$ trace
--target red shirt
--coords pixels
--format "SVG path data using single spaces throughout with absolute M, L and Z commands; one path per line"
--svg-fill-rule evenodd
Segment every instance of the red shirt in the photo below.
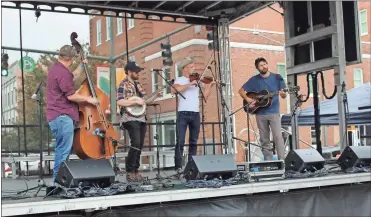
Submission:
M 46 89 L 47 95 L 46 102 L 47 106 L 46 111 L 47 120 L 51 121 L 61 115 L 67 115 L 75 121 L 79 121 L 78 106 L 75 102 L 68 100 L 67 96 L 74 95 L 75 91 L 73 80 L 73 75 L 61 62 L 57 62 L 50 68 L 48 73 L 47 80 Z

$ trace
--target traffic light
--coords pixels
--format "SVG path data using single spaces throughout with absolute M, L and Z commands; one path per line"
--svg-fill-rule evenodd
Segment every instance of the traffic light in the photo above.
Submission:
M 219 45 L 218 36 L 217 32 L 218 30 L 216 26 L 206 26 L 206 30 L 210 32 L 207 33 L 207 40 L 209 41 L 208 48 L 210 50 L 214 50 L 218 51 L 219 49 Z
M 171 46 L 169 42 L 165 42 L 160 44 L 161 48 L 164 51 L 162 51 L 163 63 L 164 66 L 172 66 L 173 64 L 172 57 Z
M 1 62 L 2 62 L 1 65 L 1 75 L 4 76 L 8 76 L 8 58 L 9 60 L 8 54 L 3 53 L 2 55 Z

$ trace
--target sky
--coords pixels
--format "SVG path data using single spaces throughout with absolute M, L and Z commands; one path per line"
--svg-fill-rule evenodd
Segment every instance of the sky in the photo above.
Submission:
M 21 14 L 22 16 L 22 43 L 23 48 L 42 50 L 56 51 L 65 44 L 71 44 L 70 39 L 70 34 L 75 31 L 79 34 L 77 39 L 81 44 L 89 42 L 89 15 L 80 15 L 61 13 L 42 12 L 37 22 L 36 23 L 35 11 L 29 10 L 22 10 Z M 13 9 L 1 8 L 1 45 L 11 47 L 20 47 L 20 34 L 19 11 L 18 9 Z M 15 61 L 20 59 L 20 51 L 13 51 L 7 50 L 6 52 L 9 56 L 8 64 L 10 65 Z M 36 62 L 40 54 L 32 53 L 28 53 L 28 56 L 32 57 Z M 27 52 L 23 52 L 23 56 L 25 56 Z

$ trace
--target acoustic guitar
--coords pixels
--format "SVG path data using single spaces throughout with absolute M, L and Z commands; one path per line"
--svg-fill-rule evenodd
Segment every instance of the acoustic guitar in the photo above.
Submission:
M 247 97 L 257 100 L 254 107 L 250 107 L 246 104 L 248 104 L 244 99 L 243 101 L 244 111 L 249 113 L 250 114 L 255 114 L 261 110 L 262 109 L 271 106 L 273 99 L 274 96 L 279 94 L 279 91 L 272 93 L 271 93 L 267 90 L 263 90 L 259 92 L 250 92 L 246 93 Z M 294 87 L 288 88 L 284 88 L 283 91 L 286 92 L 291 93 L 296 92 L 300 90 L 300 86 L 296 86 Z

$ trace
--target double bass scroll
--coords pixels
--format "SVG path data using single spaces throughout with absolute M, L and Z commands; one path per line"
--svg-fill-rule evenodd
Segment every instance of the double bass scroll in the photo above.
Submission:
M 84 65 L 84 70 L 87 78 L 82 82 L 81 86 L 76 93 L 88 97 L 92 97 L 97 98 L 98 104 L 94 105 L 86 103 L 79 103 L 79 115 L 80 119 L 78 124 L 79 126 L 75 131 L 74 135 L 73 150 L 80 159 L 97 159 L 108 158 L 114 155 L 114 154 L 118 147 L 113 144 L 113 140 L 119 140 L 118 136 L 112 124 L 107 118 L 104 111 L 108 110 L 109 104 L 109 100 L 107 95 L 101 90 L 94 85 L 88 71 L 85 62 Z M 71 35 L 71 42 L 82 60 L 84 59 L 83 50 L 82 45 L 75 39 L 79 36 L 74 31 Z

